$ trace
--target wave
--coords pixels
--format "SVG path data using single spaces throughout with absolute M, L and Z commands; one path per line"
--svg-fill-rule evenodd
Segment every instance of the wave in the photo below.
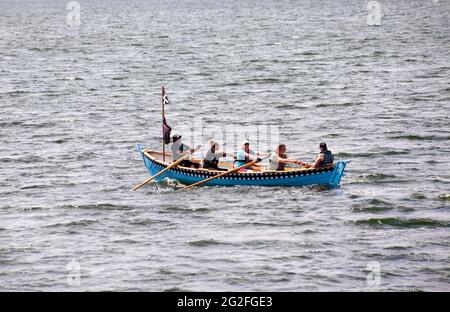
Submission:
M 275 106 L 274 107 L 274 108 L 285 109 L 305 109 L 304 107 L 300 107 L 293 104 L 279 104 Z
M 159 224 L 163 224 L 161 223 L 167 224 L 171 224 L 173 223 L 167 220 L 159 220 L 144 218 L 140 218 L 142 219 L 135 219 L 128 222 L 129 224 L 136 225 L 144 225 Z
M 52 141 L 53 143 L 60 144 L 70 141 L 67 139 L 63 139 L 65 138 L 61 139 L 58 139 L 54 141 Z
M 450 194 L 441 194 L 437 197 L 440 199 L 446 201 L 450 201 Z
M 339 152 L 334 154 L 335 157 L 346 158 L 361 158 L 372 157 L 376 155 L 375 153 L 357 153 L 343 152 Z
M 161 291 L 166 292 L 185 292 L 192 291 L 186 288 L 172 287 L 164 289 Z
M 275 78 L 259 78 L 254 79 L 246 80 L 246 82 L 250 83 L 254 82 L 259 84 L 263 84 L 280 83 L 285 82 L 285 81 Z
M 390 137 L 388 138 L 395 139 L 403 139 L 415 141 L 425 141 L 429 140 L 436 141 L 445 141 L 450 140 L 450 136 L 444 136 L 428 135 L 424 136 L 418 135 L 399 135 L 401 136 L 396 136 Z
M 124 238 L 122 239 L 118 239 L 111 241 L 114 243 L 120 243 L 133 244 L 137 244 L 141 242 L 139 241 L 128 238 Z
M 357 105 L 360 103 L 353 103 L 348 102 L 344 103 L 322 103 L 315 106 L 316 108 L 333 107 L 347 107 L 355 105 Z
M 335 156 L 339 157 L 356 158 L 368 158 L 377 157 L 381 155 L 388 156 L 400 155 L 404 155 L 408 154 L 412 151 L 408 149 L 405 149 L 401 150 L 391 150 L 380 152 L 365 152 L 357 153 L 345 152 L 341 152 L 335 153 Z
M 45 226 L 46 228 L 50 228 L 62 226 L 66 227 L 79 226 L 87 226 L 94 223 L 95 223 L 99 222 L 95 220 L 82 219 L 84 220 L 73 221 L 64 223 L 55 223 Z
M 425 218 L 412 219 L 390 218 L 368 218 L 370 219 L 353 221 L 357 225 L 382 226 L 386 226 L 406 228 L 412 228 L 427 227 L 431 228 L 440 227 L 450 227 L 450 221 L 441 221 Z
M 13 126 L 20 126 L 24 123 L 21 121 L 14 121 L 12 122 L 0 122 L 0 126 L 1 128 L 5 128 Z
M 33 123 L 32 123 L 24 121 L 14 121 L 12 122 L 0 122 L 0 127 L 5 128 L 18 126 L 21 128 L 31 128 L 33 129 L 46 128 L 58 126 L 58 124 L 54 122 Z
M 69 209 L 92 209 L 113 210 L 130 210 L 133 208 L 128 206 L 123 205 L 107 204 L 95 204 L 81 205 L 69 204 L 66 204 L 58 206 L 58 208 Z
M 375 206 L 369 206 L 365 207 L 356 207 L 352 208 L 353 211 L 364 212 L 376 213 L 377 212 L 383 212 L 394 209 L 393 208 L 393 207 Z
M 21 187 L 20 190 L 35 189 L 49 188 L 53 186 L 49 185 L 41 184 L 43 185 L 32 185 Z
M 187 241 L 187 242 L 189 245 L 197 247 L 205 247 L 209 246 L 225 244 L 225 243 L 217 241 L 213 239 L 203 239 L 205 240 Z
M 80 77 L 68 76 L 70 77 L 66 77 L 58 79 L 56 80 L 62 80 L 75 81 L 79 81 L 84 80 L 84 79 Z
M 384 248 L 384 249 L 391 250 L 396 250 L 400 251 L 405 250 L 409 250 L 413 247 L 409 246 L 401 246 L 395 245 L 393 246 L 389 246 Z
M 373 173 L 375 174 L 360 175 L 348 182 L 351 184 L 373 184 L 394 183 L 402 183 L 415 182 L 415 180 L 410 179 L 406 179 L 398 176 L 379 173 Z
M 165 208 L 161 211 L 159 212 L 207 212 L 212 211 L 208 208 L 184 208 L 176 206 L 173 206 Z
M 18 161 L 20 162 L 20 160 L 18 160 L 11 158 L 0 158 L 0 163 L 6 163 Z
M 245 222 L 238 222 L 237 225 L 240 226 L 244 226 L 248 225 L 253 226 L 262 226 L 277 227 L 281 227 L 286 226 L 286 227 L 302 225 L 306 225 L 313 224 L 313 222 L 311 221 L 298 221 L 282 222 L 278 223 L 272 222 L 263 222 L 251 221 L 247 221 Z
M 392 175 L 380 173 L 375 173 L 373 174 L 369 174 L 361 176 L 363 177 L 369 181 L 379 181 L 391 179 L 395 179 L 399 177 Z
M 428 198 L 426 196 L 420 193 L 414 193 L 410 195 L 410 198 L 418 200 L 424 199 Z
M 357 204 L 353 206 L 352 210 L 354 211 L 361 212 L 382 212 L 394 209 L 394 207 L 391 203 L 378 199 L 372 199 L 365 205 Z
M 235 82 L 228 82 L 230 83 L 225 83 L 222 85 L 220 86 L 238 86 L 243 85 L 243 83 Z
M 409 154 L 411 150 L 394 150 L 392 151 L 386 151 L 379 154 L 389 156 L 398 155 L 404 155 Z
M 304 50 L 306 51 L 298 52 L 297 52 L 293 54 L 294 56 L 303 55 L 309 56 L 318 55 L 318 53 L 310 50 Z

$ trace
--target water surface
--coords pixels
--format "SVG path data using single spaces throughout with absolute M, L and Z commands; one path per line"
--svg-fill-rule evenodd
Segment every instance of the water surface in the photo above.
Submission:
M 106 290 L 141 291 L 206 290 L 229 291 L 331 291 L 375 290 L 423 291 L 450 290 L 450 223 L 449 34 L 449 1 L 380 1 L 384 14 L 380 26 L 368 26 L 366 1 L 142 1 L 97 1 L 81 2 L 81 26 L 68 27 L 66 1 L 0 1 L 0 44 L 0 290 L 102 291 Z M 174 128 L 200 115 L 206 125 L 280 125 L 281 139 L 288 145 L 289 154 L 309 162 L 316 156 L 318 142 L 325 140 L 338 159 L 352 159 L 340 188 L 331 191 L 318 188 L 204 187 L 183 193 L 174 193 L 174 183 L 152 184 L 134 193 L 129 188 L 148 177 L 135 145 L 139 142 L 150 148 L 159 149 L 160 129 L 160 86 L 164 83 L 172 100 L 167 117 Z M 379 267 L 381 279 L 370 280 Z M 81 279 L 74 279 L 79 268 Z

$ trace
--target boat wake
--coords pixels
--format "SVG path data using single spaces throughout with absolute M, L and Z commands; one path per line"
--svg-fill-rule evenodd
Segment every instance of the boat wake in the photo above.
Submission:
M 155 186 L 156 190 L 159 191 L 171 191 L 183 188 L 185 185 L 181 183 L 175 179 L 172 179 L 167 177 L 162 180 L 163 181 L 156 182 L 156 181 L 148 185 L 152 185 Z

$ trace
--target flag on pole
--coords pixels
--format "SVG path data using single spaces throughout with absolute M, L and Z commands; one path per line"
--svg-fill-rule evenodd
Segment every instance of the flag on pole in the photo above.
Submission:
M 170 103 L 168 98 L 167 93 L 166 95 L 164 91 L 163 100 L 165 105 Z
M 167 123 L 165 117 L 163 117 L 163 140 L 165 144 L 169 144 L 170 142 L 170 134 L 172 129 Z
M 163 104 L 162 102 L 163 108 L 163 140 L 164 144 L 169 144 L 170 142 L 170 135 L 172 128 L 167 124 L 166 119 L 164 113 L 164 105 L 170 103 L 167 95 L 165 92 L 165 90 L 163 86 L 162 88 L 162 92 Z

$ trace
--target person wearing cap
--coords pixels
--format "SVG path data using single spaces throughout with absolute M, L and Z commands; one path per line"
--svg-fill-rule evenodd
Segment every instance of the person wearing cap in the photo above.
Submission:
M 332 151 L 328 150 L 326 143 L 323 142 L 319 144 L 320 152 L 317 156 L 315 162 L 312 167 L 317 168 L 322 167 L 328 165 L 332 165 L 334 161 L 334 157 L 331 152 Z
M 222 169 L 218 167 L 218 165 L 220 157 L 226 157 L 226 153 L 222 151 L 219 151 L 220 147 L 220 145 L 216 142 L 212 140 L 210 142 L 210 147 L 207 152 L 203 161 L 203 168 L 215 170 L 225 170 L 227 169 Z
M 300 161 L 292 158 L 288 158 L 286 154 L 287 149 L 285 144 L 280 144 L 271 154 L 269 158 L 269 163 L 266 169 L 266 170 L 270 170 L 283 171 L 285 168 L 286 164 L 292 163 L 293 164 L 300 165 L 304 164 Z
M 190 152 L 194 152 L 194 149 L 185 144 L 181 141 L 182 136 L 178 134 L 174 134 L 172 137 L 172 143 L 173 141 L 171 148 L 172 154 L 172 158 L 174 162 L 176 161 Z M 188 167 L 192 167 L 199 168 L 200 166 L 199 164 L 191 161 L 187 159 L 184 160 L 179 163 L 179 166 Z
M 242 147 L 240 151 L 237 153 L 235 162 L 235 166 L 236 168 L 244 165 L 252 161 L 257 160 L 258 163 L 262 160 L 258 157 L 260 153 L 254 151 L 250 149 L 250 143 L 247 139 L 242 142 Z M 259 167 L 252 166 L 251 169 L 257 171 L 259 171 Z

